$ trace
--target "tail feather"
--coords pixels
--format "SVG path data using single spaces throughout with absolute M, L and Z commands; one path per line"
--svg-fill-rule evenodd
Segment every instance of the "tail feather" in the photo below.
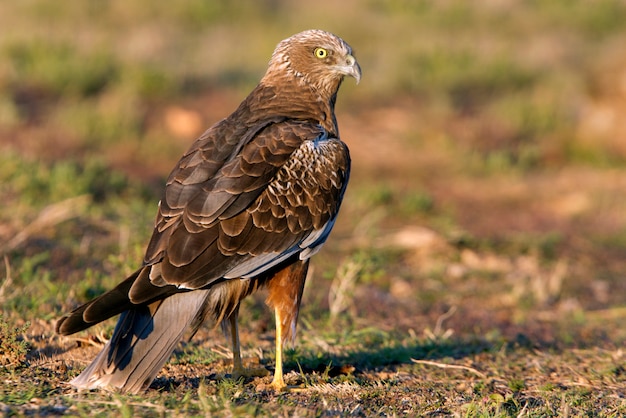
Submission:
M 78 389 L 106 388 L 122 390 L 126 392 L 137 393 L 146 389 L 169 358 L 189 327 L 202 321 L 202 317 L 206 312 L 206 304 L 211 292 L 210 289 L 175 294 L 158 302 L 125 311 L 121 315 L 112 337 L 92 363 L 77 377 L 69 383 Z
M 150 304 L 157 306 L 156 302 L 181 291 L 177 287 L 172 285 L 166 286 L 155 286 L 150 283 L 149 276 L 151 270 L 151 266 L 145 266 L 135 272 L 130 276 L 111 290 L 75 309 L 58 320 L 56 324 L 56 332 L 62 335 L 69 335 L 86 329 L 98 323 L 129 310 L 135 310 L 139 306 Z M 139 285 L 144 288 L 149 286 L 151 289 L 151 298 L 148 300 L 131 300 L 129 296 L 131 289 Z
M 225 320 L 237 309 L 241 300 L 262 285 L 262 280 L 241 280 L 235 279 L 222 281 L 209 288 L 174 293 L 171 289 L 164 289 L 160 299 L 146 304 L 132 304 L 123 290 L 131 286 L 137 275 L 135 274 L 111 291 L 78 308 L 58 321 L 57 332 L 66 335 L 80 330 L 121 312 L 120 317 L 111 338 L 93 361 L 79 376 L 69 383 L 79 389 L 93 389 L 97 388 L 114 389 L 137 394 L 147 388 L 171 355 L 177 344 L 186 334 L 193 335 L 207 317 L 215 325 Z M 89 311 L 98 313 L 92 317 Z
M 69 335 L 83 330 L 132 308 L 133 304 L 129 301 L 128 292 L 141 271 L 139 270 L 126 279 L 113 289 L 90 301 L 82 305 L 60 318 L 57 322 L 55 327 L 57 332 L 61 335 Z

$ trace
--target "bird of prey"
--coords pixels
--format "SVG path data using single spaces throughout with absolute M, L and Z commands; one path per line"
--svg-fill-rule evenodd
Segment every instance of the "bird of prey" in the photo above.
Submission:
M 349 177 L 350 161 L 347 146 L 340 139 L 334 108 L 338 90 L 345 76 L 360 80 L 361 70 L 348 44 L 333 34 L 319 30 L 307 30 L 278 43 L 262 80 L 232 114 L 206 130 L 182 157 L 169 176 L 156 218 L 154 230 L 141 268 L 111 290 L 68 313 L 57 322 L 56 331 L 62 335 L 72 334 L 121 313 L 111 338 L 90 365 L 70 383 L 81 389 L 107 388 L 135 394 L 147 388 L 185 334 L 193 335 L 204 320 L 221 325 L 233 343 L 233 377 L 248 375 L 241 362 L 237 320 L 241 300 L 261 287 L 268 287 L 267 304 L 274 310 L 276 322 L 276 365 L 272 385 L 277 391 L 285 388 L 282 365 L 283 343 L 293 339 L 309 260 L 324 244 L 335 222 Z

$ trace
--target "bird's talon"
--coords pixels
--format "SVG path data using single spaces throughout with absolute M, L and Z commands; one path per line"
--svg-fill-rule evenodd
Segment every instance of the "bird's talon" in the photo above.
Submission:
M 277 393 L 284 393 L 288 392 L 291 393 L 298 392 L 302 392 L 306 391 L 306 388 L 301 386 L 291 385 L 287 385 L 283 382 L 284 383 L 276 383 L 276 385 L 273 381 L 269 386 Z
M 244 378 L 263 377 L 268 375 L 269 371 L 263 367 L 257 368 L 245 368 L 237 370 L 233 370 L 231 375 L 234 380 L 237 380 L 242 377 Z
M 272 381 L 272 382 L 270 385 L 271 388 L 275 390 L 274 391 L 278 393 L 287 391 L 289 390 L 287 385 L 283 382 L 278 382 Z

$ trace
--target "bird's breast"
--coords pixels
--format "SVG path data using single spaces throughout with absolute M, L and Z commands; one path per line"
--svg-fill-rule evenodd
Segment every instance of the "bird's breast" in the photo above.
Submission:
M 324 185 L 330 180 L 334 188 L 341 187 L 337 182 L 339 173 L 346 172 L 349 164 L 345 144 L 338 140 L 325 135 L 313 140 L 307 140 L 294 152 L 287 163 L 279 173 L 283 178 L 292 180 L 297 179 L 303 180 L 307 183 L 315 183 L 318 185 Z

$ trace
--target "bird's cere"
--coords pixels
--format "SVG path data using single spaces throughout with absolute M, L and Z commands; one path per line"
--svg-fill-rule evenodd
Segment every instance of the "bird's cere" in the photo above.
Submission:
M 351 55 L 347 55 L 345 59 L 345 63 L 342 65 L 338 65 L 335 67 L 337 71 L 347 76 L 350 76 L 355 78 L 357 85 L 360 81 L 361 77 L 361 69 L 358 63 L 355 58 Z

